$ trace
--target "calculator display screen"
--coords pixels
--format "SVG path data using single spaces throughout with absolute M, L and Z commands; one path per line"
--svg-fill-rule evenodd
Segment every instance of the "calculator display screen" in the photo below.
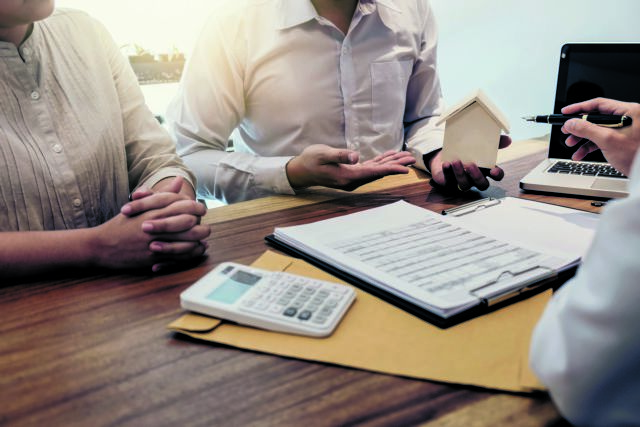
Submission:
M 219 286 L 215 290 L 209 294 L 206 298 L 214 301 L 229 304 L 233 304 L 241 297 L 256 283 L 261 279 L 261 276 L 251 273 L 239 270 L 237 270 L 232 276 L 227 279 Z

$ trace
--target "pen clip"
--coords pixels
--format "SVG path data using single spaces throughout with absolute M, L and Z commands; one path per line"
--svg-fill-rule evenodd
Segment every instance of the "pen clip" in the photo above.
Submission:
M 629 116 L 623 115 L 624 116 L 620 116 L 620 121 L 617 123 L 608 124 L 596 123 L 599 127 L 612 128 L 621 128 L 631 124 L 631 119 Z M 582 120 L 588 121 L 588 118 L 589 114 L 585 114 L 582 116 Z
M 597 125 L 601 127 L 612 128 L 621 128 L 625 126 L 627 121 L 630 123 L 631 121 L 630 117 L 626 116 L 622 115 L 624 116 L 621 116 L 620 122 L 613 124 L 603 124 Z
M 502 200 L 490 197 L 452 208 L 443 210 L 441 215 L 451 215 L 457 217 L 472 213 L 477 211 L 483 209 L 500 204 Z

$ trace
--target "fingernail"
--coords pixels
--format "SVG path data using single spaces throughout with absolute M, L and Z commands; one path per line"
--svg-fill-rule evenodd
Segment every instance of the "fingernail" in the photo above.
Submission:
M 357 157 L 356 153 L 350 153 L 348 156 L 349 162 L 353 164 L 354 163 L 357 161 Z
M 132 211 L 132 209 L 130 205 L 128 203 L 121 208 L 121 213 L 125 215 L 127 215 L 131 213 Z
M 162 243 L 156 242 L 155 241 L 151 243 L 149 247 L 151 251 L 162 251 L 163 247 Z
M 153 231 L 154 227 L 152 223 L 148 222 L 143 222 L 142 226 L 142 230 L 145 232 L 149 232 Z
M 152 266 L 152 272 L 156 273 L 160 271 L 163 268 L 158 264 L 156 264 Z

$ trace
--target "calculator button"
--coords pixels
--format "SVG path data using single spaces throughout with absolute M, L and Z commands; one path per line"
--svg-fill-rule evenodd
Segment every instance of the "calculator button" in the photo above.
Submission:
M 327 318 L 328 317 L 317 315 L 312 320 L 312 322 L 318 324 L 322 324 L 326 322 Z
M 291 300 L 291 298 L 281 297 L 278 301 L 279 304 L 284 305 L 288 305 Z
M 271 305 L 268 310 L 270 313 L 279 314 L 283 313 L 286 307 L 287 306 L 276 304 L 272 305 Z
M 330 300 L 328 300 L 325 305 L 325 307 L 329 307 L 332 308 L 337 306 L 338 305 L 338 301 L 334 299 Z
M 295 301 L 290 304 L 290 308 L 291 307 L 298 309 L 303 307 L 302 306 L 304 305 L 304 302 L 299 301 Z
M 311 318 L 312 314 L 313 313 L 307 310 L 305 310 L 301 312 L 298 317 L 301 320 L 308 320 Z
M 335 284 L 331 284 L 327 286 L 329 287 L 329 288 L 332 292 L 336 292 L 340 294 L 345 294 L 350 290 L 346 287 L 341 285 Z
M 264 311 L 269 307 L 269 303 L 265 301 L 261 301 L 257 303 L 254 308 L 257 310 Z
M 313 304 L 311 303 L 306 306 L 306 309 L 313 312 L 317 310 L 319 307 L 319 305 L 317 304 Z
M 242 302 L 242 304 L 246 307 L 253 307 L 255 305 L 256 301 L 257 300 L 251 299 L 249 299 Z
M 304 288 L 303 293 L 305 295 L 311 296 L 312 295 L 315 293 L 315 289 L 311 287 L 308 286 Z
M 300 291 L 302 289 L 302 285 L 296 283 L 291 286 L 290 289 L 295 292 Z
M 321 310 L 320 309 L 319 315 L 325 316 L 329 316 L 333 311 L 333 309 L 329 307 L 324 306 Z
M 321 304 L 325 301 L 325 298 L 321 298 L 317 296 L 311 300 L 311 303 L 320 305 Z
M 329 296 L 329 292 L 327 290 L 323 289 L 319 291 L 318 290 L 317 296 L 320 297 L 325 298 Z
M 293 307 L 288 307 L 282 314 L 288 317 L 292 317 L 296 315 L 297 311 L 297 309 Z
M 309 301 L 310 297 L 307 295 L 302 294 L 298 296 L 297 300 L 303 302 Z
M 289 290 L 284 293 L 284 296 L 290 298 L 294 298 L 297 294 L 294 292 Z

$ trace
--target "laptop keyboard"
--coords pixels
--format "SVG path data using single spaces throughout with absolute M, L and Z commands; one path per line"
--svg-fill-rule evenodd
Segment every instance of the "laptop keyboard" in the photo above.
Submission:
M 627 178 L 627 177 L 610 165 L 605 164 L 577 162 L 557 161 L 546 171 L 549 173 L 569 174 L 616 178 Z

